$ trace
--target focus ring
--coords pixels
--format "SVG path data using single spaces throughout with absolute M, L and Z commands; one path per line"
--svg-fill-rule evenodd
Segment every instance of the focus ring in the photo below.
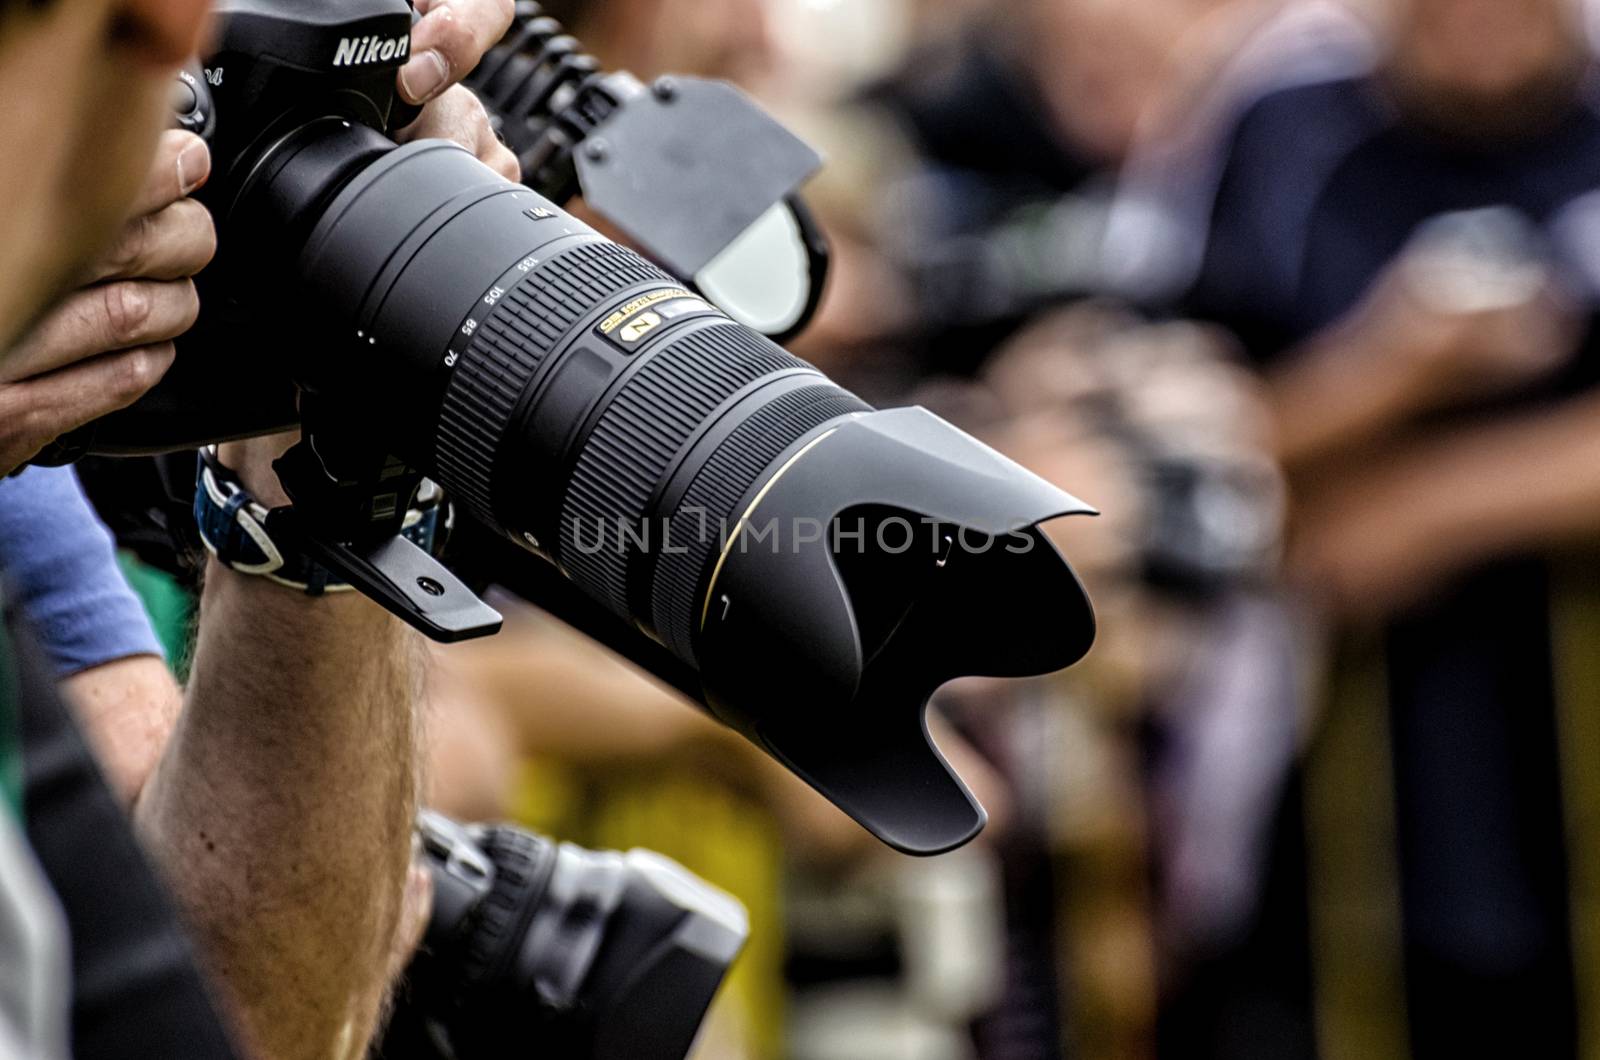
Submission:
M 643 521 L 651 497 L 684 448 L 717 407 L 750 382 L 782 370 L 809 366 L 756 334 L 729 322 L 687 334 L 660 347 L 611 400 L 586 442 L 572 474 L 561 515 L 561 565 L 571 579 L 622 617 L 628 617 L 627 568 L 636 550 L 653 545 Z
M 825 422 L 854 413 L 871 411 L 870 405 L 830 382 L 787 392 L 750 416 L 713 453 L 691 483 L 673 516 L 671 538 L 675 548 L 660 553 L 652 590 L 652 614 L 656 631 L 681 659 L 694 663 L 693 640 L 703 602 L 703 584 L 713 559 L 743 513 L 735 507 L 761 481 L 780 454 L 794 442 Z
M 651 282 L 677 282 L 629 250 L 611 243 L 597 242 L 578 246 L 547 261 L 506 294 L 476 332 L 452 375 L 441 409 L 436 454 L 438 478 L 458 503 L 495 527 L 491 487 L 496 452 L 509 431 L 518 404 L 549 352 L 570 335 L 579 321 L 603 302 L 626 289 Z
M 495 869 L 493 885 L 474 912 L 469 937 L 460 963 L 463 994 L 490 986 L 503 975 L 506 964 L 513 959 L 513 946 L 538 908 L 556 860 L 556 845 L 543 838 L 515 828 L 499 827 L 488 830 L 481 847 Z

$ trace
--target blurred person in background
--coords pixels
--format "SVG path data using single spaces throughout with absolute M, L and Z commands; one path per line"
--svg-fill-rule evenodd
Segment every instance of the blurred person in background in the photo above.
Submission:
M 1045 935 L 1055 948 L 1035 978 L 1058 977 L 1059 1046 L 1071 1055 L 1113 1057 L 1150 1055 L 1165 952 L 1220 929 L 1251 888 L 1237 867 L 1253 867 L 1255 835 L 1217 823 L 1253 813 L 1274 795 L 1273 764 L 1291 756 L 1299 733 L 1278 707 L 1293 675 L 1281 611 L 1267 593 L 1281 534 L 1282 487 L 1267 447 L 1267 417 L 1258 384 L 1233 360 L 1225 335 L 1183 323 L 1155 325 L 1107 304 L 1089 303 L 1043 315 L 997 353 L 976 384 L 993 398 L 986 438 L 1042 475 L 1092 496 L 1106 514 L 1096 521 L 1061 520 L 1050 529 L 1095 598 L 1101 631 L 1094 654 L 1077 668 L 1024 689 L 991 688 L 956 714 L 1016 788 L 1012 834 L 1031 838 L 1033 855 L 1013 841 L 1007 882 L 1031 878 L 1037 893 L 1016 926 L 1016 934 Z M 1188 908 L 1167 910 L 1152 863 L 1185 880 L 1192 895 Z M 1012 1031 L 983 1056 L 1042 1056 L 1045 1048 Z M 1014 982 L 994 1022 L 1019 1020 L 1018 1001 L 1036 995 L 1041 984 Z M 1221 767 L 1231 782 L 1220 786 L 1196 781 Z
M 1586 545 L 1600 528 L 1600 366 L 1592 328 L 1600 124 L 1590 92 L 1591 54 L 1577 0 L 1392 0 L 1377 11 L 1375 68 L 1363 69 L 1358 46 L 1308 79 L 1258 95 L 1226 130 L 1183 312 L 1228 326 L 1262 373 L 1293 498 L 1287 576 L 1346 636 L 1316 743 L 1281 801 L 1272 859 L 1253 925 L 1192 974 L 1169 1008 L 1167 1044 L 1175 1055 L 1394 1055 L 1573 1055 L 1594 1005 L 1575 994 L 1593 966 L 1590 839 L 1580 827 L 1596 810 L 1581 758 L 1596 748 L 1585 716 L 1600 691 L 1585 660 L 1597 632 Z
M 896 276 L 889 305 L 880 300 L 840 341 L 872 345 L 887 336 L 909 347 L 910 372 L 970 375 L 1011 334 L 1038 311 L 1105 290 L 1099 248 L 1115 186 L 1114 176 L 1147 119 L 1166 104 L 1186 36 L 1219 6 L 1220 0 L 1028 0 L 1024 4 L 984 4 L 959 34 L 941 34 L 909 55 L 900 70 L 865 93 L 861 102 L 906 141 L 913 154 L 877 203 L 876 250 Z

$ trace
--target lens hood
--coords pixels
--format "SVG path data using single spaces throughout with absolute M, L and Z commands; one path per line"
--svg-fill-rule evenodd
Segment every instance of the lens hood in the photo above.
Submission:
M 909 408 L 850 416 L 797 443 L 780 466 L 750 497 L 710 579 L 695 647 L 710 707 L 723 721 L 744 732 L 882 840 L 907 854 L 936 854 L 960 845 L 981 830 L 986 815 L 934 745 L 925 724 L 926 703 L 940 685 L 961 676 L 1024 677 L 1069 667 L 1088 651 L 1095 635 L 1092 605 L 1073 571 L 1040 529 L 1041 522 L 1095 510 L 923 409 Z

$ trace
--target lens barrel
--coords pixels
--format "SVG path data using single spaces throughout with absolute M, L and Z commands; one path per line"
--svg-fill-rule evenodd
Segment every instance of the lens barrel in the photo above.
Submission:
M 342 320 L 360 367 L 355 379 L 431 380 L 418 394 L 394 393 L 387 399 L 408 406 L 418 429 L 404 452 L 479 519 L 547 557 L 588 593 L 692 663 L 707 580 L 748 495 L 793 451 L 830 422 L 871 408 L 799 359 L 736 322 L 635 253 L 609 241 L 537 194 L 503 181 L 460 150 L 427 142 L 394 151 L 350 182 L 314 230 L 301 267 L 330 319 Z

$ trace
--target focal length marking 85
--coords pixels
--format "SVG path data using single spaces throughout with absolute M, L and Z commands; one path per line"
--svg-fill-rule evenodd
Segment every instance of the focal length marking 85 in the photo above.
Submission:
M 534 271 L 541 263 L 542 259 L 534 255 L 528 255 L 503 274 L 477 302 L 473 312 L 454 333 L 443 362 L 444 368 L 453 370 L 479 327 L 498 307 L 501 300 L 518 284 Z

